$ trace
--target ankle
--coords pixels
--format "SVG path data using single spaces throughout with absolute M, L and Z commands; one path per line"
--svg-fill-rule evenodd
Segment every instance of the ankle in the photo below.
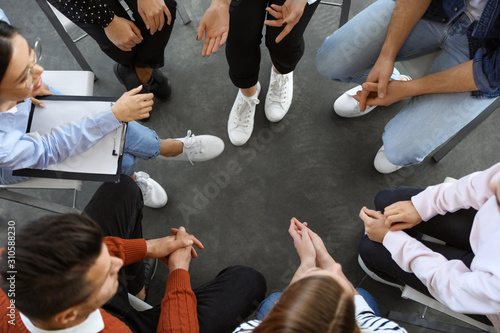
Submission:
M 178 155 L 182 153 L 183 151 L 183 143 L 180 141 L 172 139 L 163 139 L 165 140 L 161 140 L 161 144 L 160 153 L 162 156 L 169 157 L 173 157 Z
M 137 68 L 136 66 L 135 71 L 138 78 L 141 83 L 146 84 L 148 84 L 151 80 L 152 73 L 153 69 L 151 68 Z
M 257 91 L 257 84 L 252 87 L 248 88 L 241 89 L 240 87 L 240 90 L 245 97 L 252 97 L 256 95 Z

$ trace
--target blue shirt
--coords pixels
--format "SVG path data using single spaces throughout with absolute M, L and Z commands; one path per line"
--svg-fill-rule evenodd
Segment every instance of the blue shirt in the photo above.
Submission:
M 488 0 L 478 21 L 471 25 L 468 35 L 470 56 L 473 61 L 473 75 L 475 83 L 479 90 L 473 94 L 477 96 L 495 97 L 500 95 L 499 89 L 500 85 L 500 22 L 499 18 L 500 14 L 500 0 Z M 430 5 L 424 16 L 425 19 L 437 22 L 447 23 L 455 19 L 465 11 L 466 5 L 464 0 L 433 0 Z

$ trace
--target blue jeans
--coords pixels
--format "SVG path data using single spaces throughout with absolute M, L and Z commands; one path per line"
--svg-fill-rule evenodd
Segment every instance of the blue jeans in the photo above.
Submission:
M 145 160 L 155 158 L 159 155 L 161 142 L 156 132 L 134 121 L 129 123 L 125 142 L 121 173 L 131 176 L 134 172 L 136 165 L 136 158 L 140 158 Z M 31 179 L 28 177 L 20 177 L 12 175 L 12 170 L 0 169 L 0 184 L 13 184 Z
M 257 319 L 262 321 L 273 307 L 276 302 L 281 296 L 283 292 L 275 292 L 262 301 L 259 306 L 257 310 Z M 367 291 L 361 288 L 355 288 L 364 299 L 377 316 L 380 316 L 380 311 L 377 302 L 374 297 L 370 295 Z
M 402 166 L 407 166 L 421 162 L 429 154 L 465 126 L 495 100 L 491 98 L 473 98 L 469 92 L 462 93 L 435 94 L 412 97 L 402 111 L 387 124 L 382 138 L 387 158 L 391 163 Z M 384 41 L 395 4 L 394 0 L 378 0 L 360 13 L 326 39 L 317 54 L 317 69 L 324 76 L 334 81 L 356 83 L 360 84 L 364 82 L 371 68 L 377 59 Z M 428 74 L 442 71 L 468 61 L 469 57 L 467 30 L 472 21 L 464 14 L 455 21 L 445 24 L 422 20 L 418 22 L 401 48 L 395 61 L 407 60 L 440 50 Z M 390 79 L 394 80 L 399 78 L 399 72 L 395 69 Z

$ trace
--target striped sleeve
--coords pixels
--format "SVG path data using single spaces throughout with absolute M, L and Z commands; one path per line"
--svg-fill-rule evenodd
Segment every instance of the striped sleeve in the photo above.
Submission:
M 253 331 L 261 322 L 260 320 L 250 320 L 252 321 L 248 321 L 242 324 L 233 331 L 233 333 L 249 333 Z
M 387 331 L 394 332 L 407 333 L 407 331 L 396 323 L 387 319 L 375 315 L 372 309 L 368 305 L 361 295 L 355 295 L 355 299 L 356 321 L 359 327 L 363 333 L 374 332 L 380 332 Z

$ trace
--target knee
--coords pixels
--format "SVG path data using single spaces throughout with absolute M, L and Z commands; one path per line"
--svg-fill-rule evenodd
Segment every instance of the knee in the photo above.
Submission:
M 389 187 L 379 191 L 375 197 L 374 202 L 375 208 L 377 211 L 381 211 L 383 212 L 386 207 L 397 201 L 397 200 L 394 199 L 394 194 L 395 188 L 393 187 Z
M 337 41 L 334 34 L 325 39 L 316 56 L 316 67 L 318 72 L 325 77 L 332 80 L 342 82 L 350 82 L 353 78 L 353 73 L 350 72 L 348 64 L 339 46 L 341 41 Z
M 236 266 L 231 266 L 225 269 L 223 272 L 232 276 L 236 283 L 241 285 L 245 290 L 253 290 L 253 297 L 260 302 L 264 297 L 267 290 L 267 286 L 265 278 L 260 272 L 250 267 L 238 265 Z
M 391 130 L 386 130 L 383 135 L 383 141 L 387 160 L 393 164 L 404 167 L 420 163 L 428 154 L 419 146 L 422 142 L 411 142 L 411 143 L 407 140 L 405 140 L 403 135 L 392 133 Z
M 366 263 L 372 254 L 375 252 L 377 243 L 374 242 L 370 240 L 366 234 L 365 234 L 360 240 L 358 244 L 358 250 L 359 254 L 366 265 Z

